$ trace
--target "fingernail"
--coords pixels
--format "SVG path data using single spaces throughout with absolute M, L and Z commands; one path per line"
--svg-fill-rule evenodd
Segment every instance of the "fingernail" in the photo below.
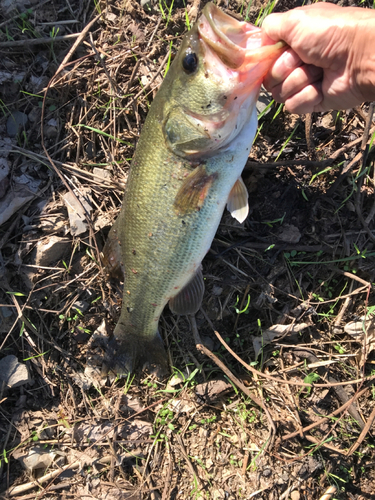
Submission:
M 299 67 L 302 63 L 302 61 L 300 58 L 293 49 L 289 48 L 281 55 L 279 59 L 287 68 L 292 69 Z

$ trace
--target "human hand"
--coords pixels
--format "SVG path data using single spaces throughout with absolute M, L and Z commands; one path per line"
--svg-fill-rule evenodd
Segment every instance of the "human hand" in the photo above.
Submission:
M 352 7 L 341 7 L 328 3 L 319 3 L 294 9 L 284 13 L 271 14 L 264 21 L 262 28 L 266 42 L 284 40 L 290 47 L 278 59 L 266 77 L 264 83 L 266 89 L 270 91 L 277 102 L 284 102 L 288 111 L 295 113 L 304 113 L 334 109 L 348 109 L 368 100 L 375 100 L 375 10 Z

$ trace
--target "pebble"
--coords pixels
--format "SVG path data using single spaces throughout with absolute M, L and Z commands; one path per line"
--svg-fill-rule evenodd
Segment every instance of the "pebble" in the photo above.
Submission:
M 11 137 L 16 137 L 20 130 L 22 128 L 26 125 L 28 121 L 28 117 L 25 113 L 18 111 L 13 111 L 9 117 L 8 118 L 6 124 L 7 132 L 10 138 Z
M 16 356 L 12 355 L 8 355 L 0 360 L 0 380 L 4 381 L 9 388 L 15 388 L 26 384 L 31 381 L 28 370 L 25 364 L 19 362 Z

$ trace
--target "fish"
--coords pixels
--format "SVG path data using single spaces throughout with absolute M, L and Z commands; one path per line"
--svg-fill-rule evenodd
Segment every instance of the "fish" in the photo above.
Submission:
M 247 160 L 257 128 L 256 102 L 264 76 L 285 49 L 283 41 L 265 46 L 261 29 L 228 15 L 209 2 L 203 9 L 201 16 L 185 37 L 152 103 L 142 129 L 130 169 L 121 211 L 109 233 L 103 252 L 104 265 L 113 275 L 124 276 L 123 300 L 120 316 L 107 350 L 105 367 L 122 377 L 140 368 L 161 377 L 168 373 L 168 359 L 158 328 L 159 318 L 167 303 L 174 314 L 196 314 L 201 304 L 204 292 L 204 284 L 201 262 L 209 250 L 226 205 L 232 216 L 242 223 L 248 215 L 248 193 L 241 174 Z

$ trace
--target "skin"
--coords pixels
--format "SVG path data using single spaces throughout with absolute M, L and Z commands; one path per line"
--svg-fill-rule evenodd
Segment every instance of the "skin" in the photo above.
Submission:
M 264 41 L 284 41 L 291 47 L 279 57 L 265 78 L 264 85 L 270 91 L 277 102 L 285 103 L 287 110 L 293 113 L 323 112 L 332 109 L 348 109 L 367 101 L 375 100 L 375 10 L 352 7 L 341 7 L 328 3 L 318 3 L 308 6 L 294 9 L 284 13 L 272 14 L 265 19 L 262 28 Z

